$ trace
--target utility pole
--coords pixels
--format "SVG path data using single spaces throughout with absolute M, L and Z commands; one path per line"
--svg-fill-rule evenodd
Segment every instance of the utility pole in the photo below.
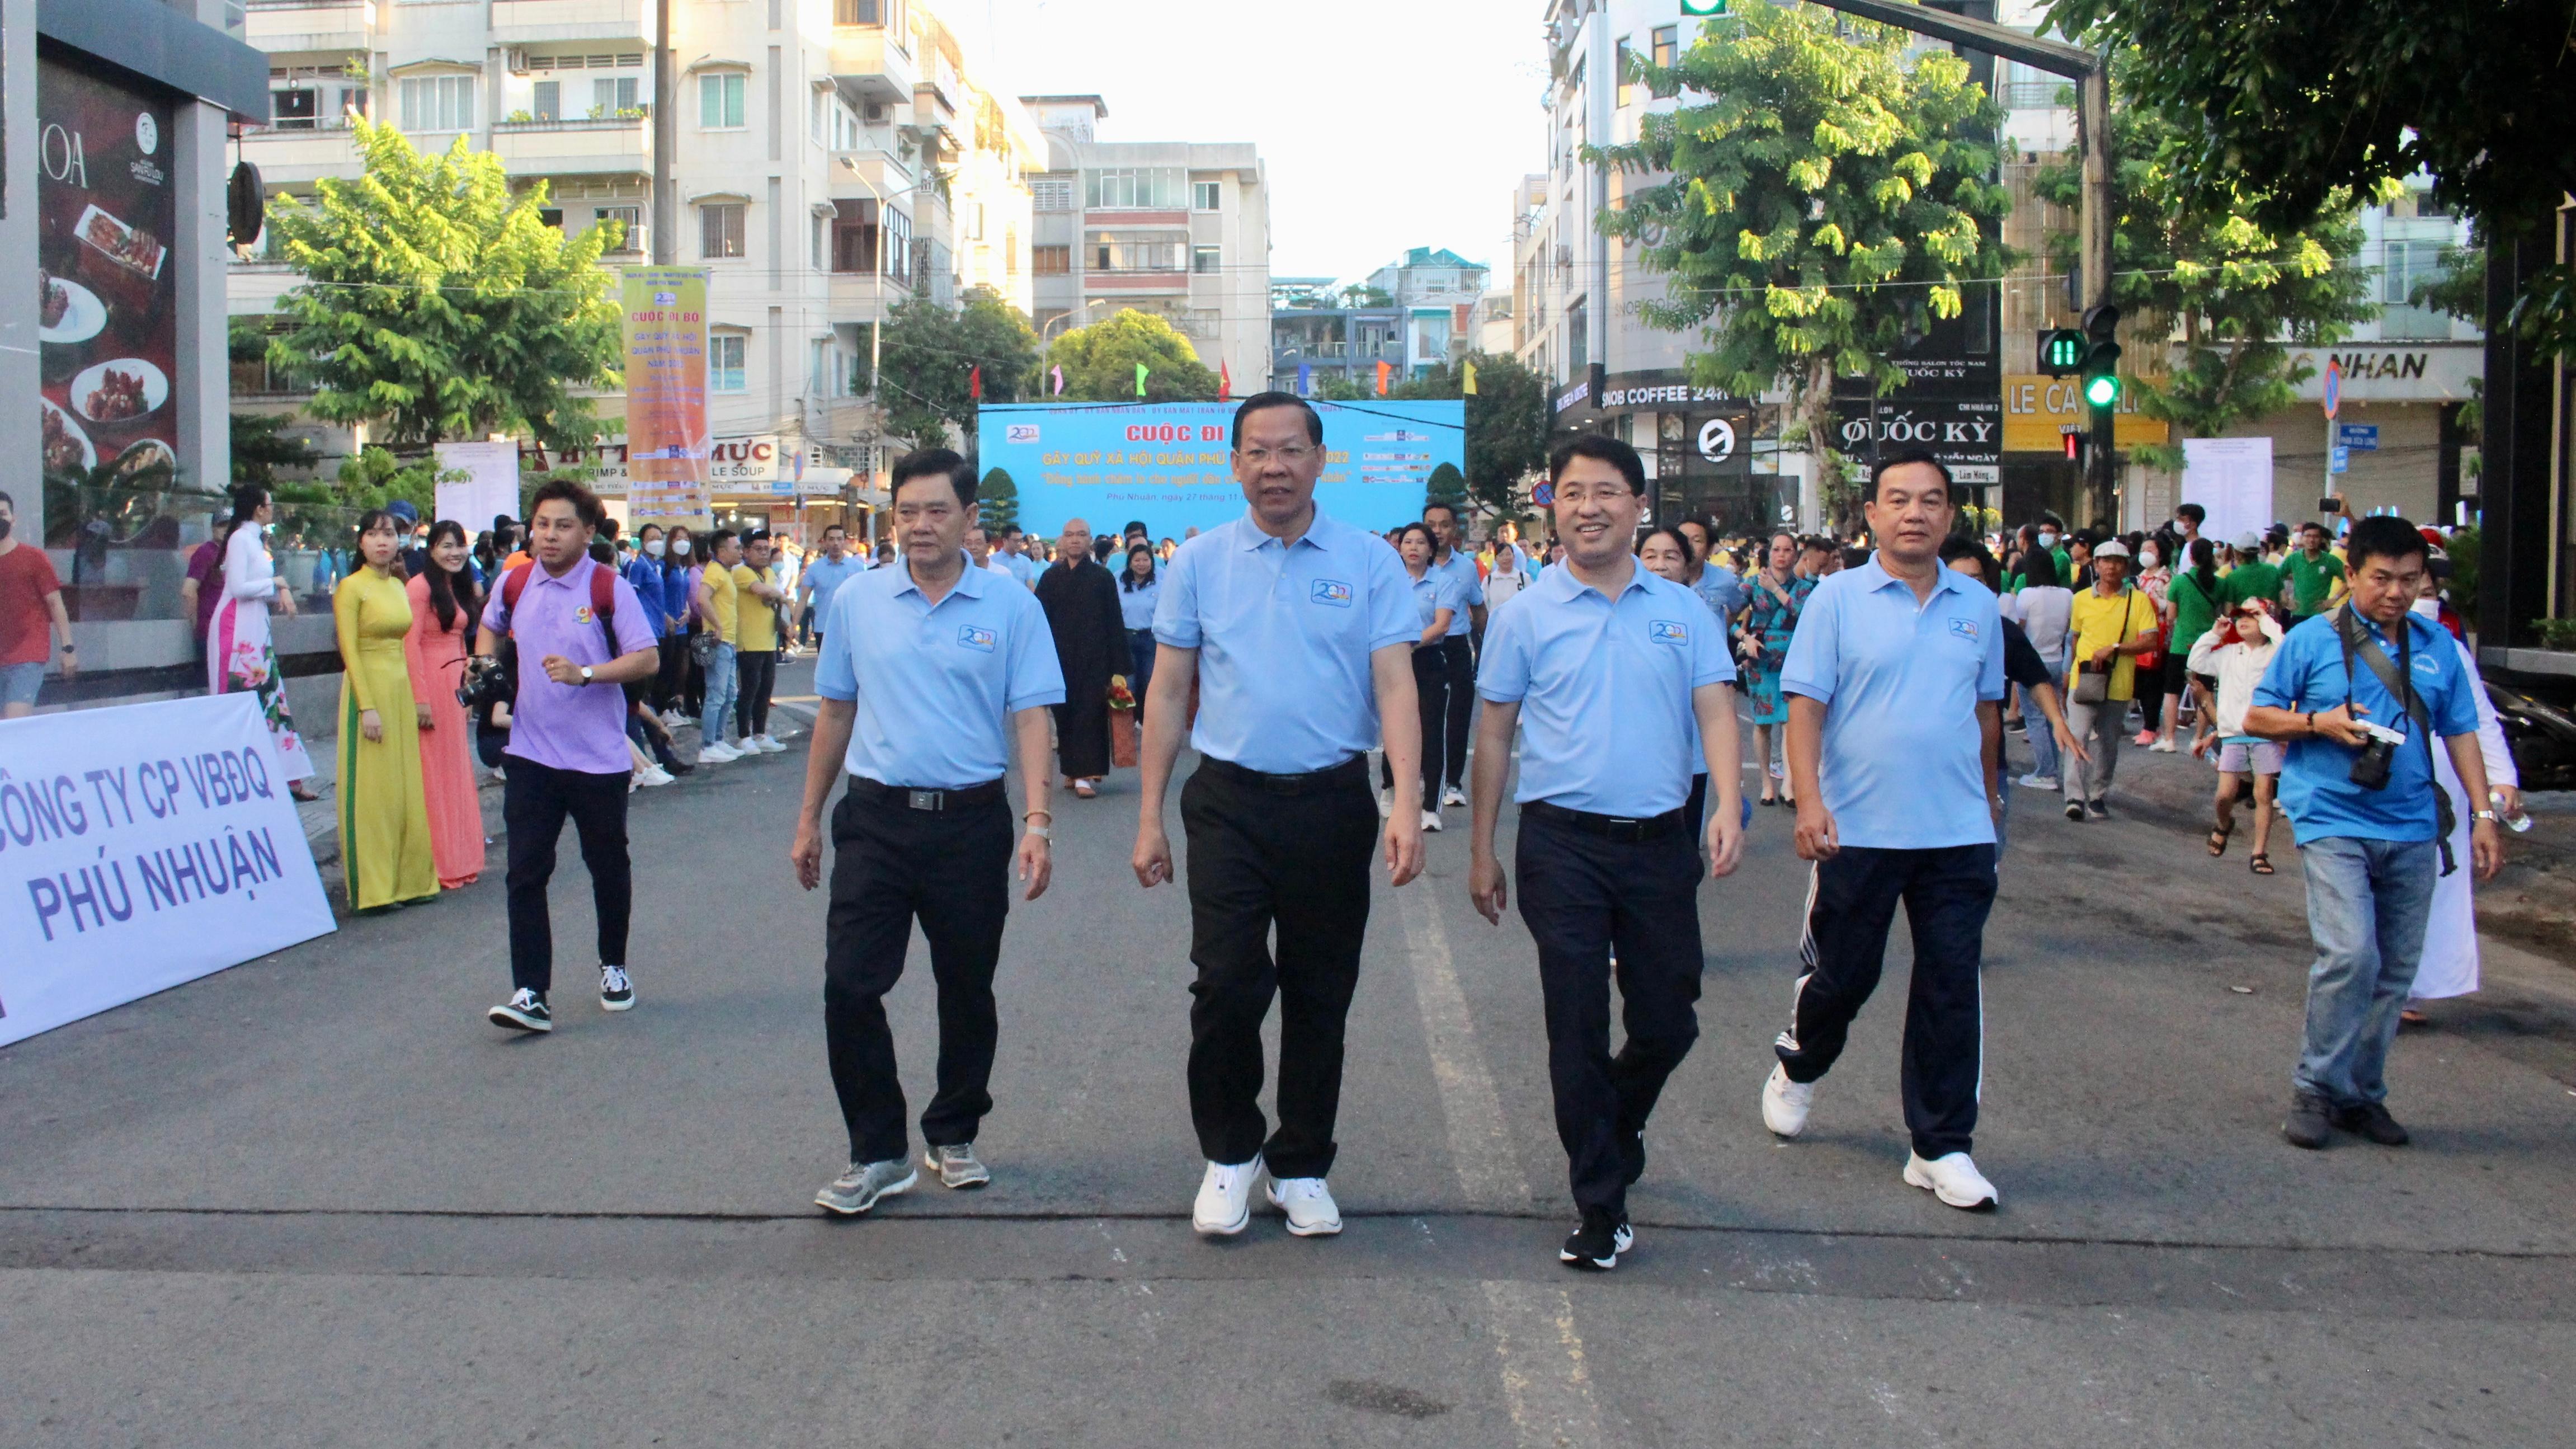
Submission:
M 2072 79 L 2078 84 L 2082 180 L 2079 241 L 2083 312 L 2088 315 L 2110 302 L 2113 261 L 2110 192 L 2107 56 L 1904 0 L 1814 0 L 1820 5 L 1864 20 L 1932 37 Z M 2087 505 L 2097 521 L 2117 526 L 2113 511 L 2114 460 L 2113 405 L 2092 405 L 2090 417 L 2092 442 L 2087 460 Z
M 673 169 L 677 140 L 677 87 L 671 31 L 672 0 L 655 0 L 655 39 L 652 120 L 653 160 L 650 253 L 654 266 L 669 266 L 675 264 L 678 208 Z

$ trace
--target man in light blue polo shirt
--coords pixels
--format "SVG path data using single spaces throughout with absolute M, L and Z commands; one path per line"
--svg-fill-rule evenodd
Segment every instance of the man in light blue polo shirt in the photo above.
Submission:
M 891 470 L 890 503 L 905 552 L 895 563 L 844 582 L 834 595 L 815 674 L 819 704 L 791 863 L 805 890 L 821 883 L 823 806 L 844 773 L 848 786 L 830 826 L 835 855 L 826 928 L 825 1023 L 830 1066 L 850 1140 L 849 1169 L 815 1198 L 824 1209 L 855 1215 L 914 1185 L 896 1057 L 881 1001 L 901 975 L 913 921 L 918 916 L 937 984 L 940 1022 L 938 1090 L 922 1117 L 929 1166 L 949 1188 L 980 1188 L 990 1177 L 972 1147 L 979 1122 L 994 1106 L 987 1089 L 998 1034 L 993 988 L 1014 854 L 1028 901 L 1045 892 L 1051 873 L 1049 708 L 1065 696 L 1048 622 L 1033 595 L 969 564 L 961 542 L 975 515 L 976 472 L 953 450 L 929 449 L 908 454 Z M 1025 797 L 1024 830 L 1013 829 L 1004 776 L 1015 747 Z
M 2390 1147 L 2410 1137 L 2385 1106 L 2384 1064 L 2420 961 L 2437 875 L 2453 871 L 2448 800 L 2432 766 L 2435 734 L 2464 782 L 2488 779 L 2477 735 L 2476 683 L 2444 629 L 2410 613 L 2428 567 L 2427 543 L 2406 519 L 2383 516 L 2356 521 L 2348 543 L 2346 605 L 2302 622 L 2284 636 L 2254 693 L 2245 721 L 2247 732 L 2288 744 L 2279 793 L 2292 818 L 2307 880 L 2308 912 L 2317 953 L 2309 978 L 2303 1050 L 2293 1073 L 2294 1099 L 2283 1135 L 2295 1147 L 2320 1149 L 2336 1127 Z M 2478 879 L 2490 878 L 2503 861 L 2494 810 L 2475 809 L 2470 842 Z M 2407 683 L 2412 710 L 2379 677 L 2382 669 Z M 2378 729 L 2385 749 L 2363 758 Z
M 1558 1256 L 1576 1269 L 1609 1270 L 1632 1242 L 1624 1193 L 1644 1172 L 1643 1130 L 1665 1082 L 1693 1045 L 1703 960 L 1696 893 L 1701 874 L 1696 818 L 1687 806 L 1697 759 L 1719 795 L 1706 834 L 1711 877 L 1732 872 L 1742 849 L 1741 767 L 1725 632 L 1686 588 L 1644 571 L 1629 548 L 1645 512 L 1645 471 L 1633 447 L 1605 436 L 1582 435 L 1561 446 L 1550 461 L 1557 535 L 1570 541 L 1567 562 L 1500 605 L 1486 636 L 1478 687 L 1483 697 L 1474 778 L 1470 896 L 1487 920 L 1499 923 L 1508 888 L 1492 844 L 1516 726 L 1522 729 L 1516 862 L 1522 916 L 1538 948 L 1556 1121 L 1581 1222 Z M 1613 947 L 1627 1039 L 1615 1060 L 1609 1049 Z
M 1158 649 L 1144 719 L 1141 814 L 1132 868 L 1145 888 L 1175 878 L 1162 812 L 1194 680 L 1201 688 L 1192 741 L 1205 758 L 1182 792 L 1196 976 L 1188 1076 L 1194 1124 L 1207 1162 L 1193 1221 L 1204 1234 L 1232 1235 L 1248 1225 L 1251 1189 L 1268 1173 L 1268 1194 L 1298 1236 L 1338 1233 L 1342 1221 L 1327 1185 L 1343 1061 L 1344 1022 L 1355 986 L 1369 909 L 1371 844 L 1381 838 L 1392 884 L 1402 886 L 1422 869 L 1419 716 L 1410 655 L 1422 632 L 1405 567 L 1379 537 L 1320 513 L 1312 499 L 1323 464 L 1321 417 L 1299 397 L 1270 391 L 1248 398 L 1235 413 L 1233 466 L 1249 506 L 1245 517 L 1184 542 L 1167 568 L 1154 620 Z M 1278 1130 L 1265 1139 L 1261 1027 L 1276 993 L 1282 1013 L 1277 1094 Z M 1396 797 L 1382 830 L 1367 781 L 1366 751 L 1383 741 Z
M 1475 711 L 1476 641 L 1481 640 L 1487 624 L 1487 597 L 1478 562 L 1465 548 L 1465 531 L 1457 509 L 1447 502 L 1432 502 L 1425 507 L 1423 521 L 1431 525 L 1439 545 L 1430 566 L 1456 580 L 1467 607 L 1456 611 L 1441 646 L 1448 684 L 1443 725 L 1444 751 L 1444 785 L 1437 805 L 1442 807 L 1467 804 L 1462 787 Z
M 842 585 L 867 571 L 863 562 L 849 552 L 847 532 L 842 525 L 835 523 L 825 529 L 820 541 L 822 549 L 806 561 L 797 585 L 797 591 L 803 598 L 810 629 L 819 645 L 830 619 L 832 599 Z
M 1937 555 L 1956 515 L 1948 470 L 1925 452 L 1907 452 L 1877 465 L 1865 511 L 1878 548 L 1870 562 L 1826 577 L 1802 610 L 1781 675 L 1789 706 L 1786 751 L 1797 805 L 1797 853 L 1815 864 L 1791 1024 L 1775 1043 L 1779 1061 L 1762 1092 L 1763 1119 L 1782 1138 L 1803 1131 L 1814 1089 L 1845 1046 L 1848 1027 L 1878 983 L 1893 913 L 1901 901 L 1908 914 L 1914 950 L 1902 1059 L 1902 1097 L 1913 1148 L 1903 1179 L 1957 1208 L 1991 1209 L 1998 1196 L 1969 1157 L 1979 1101 L 1983 1023 L 1980 976 L 1982 933 L 1996 890 L 1994 807 L 2001 754 L 2004 642 L 1997 596 L 1945 567 Z

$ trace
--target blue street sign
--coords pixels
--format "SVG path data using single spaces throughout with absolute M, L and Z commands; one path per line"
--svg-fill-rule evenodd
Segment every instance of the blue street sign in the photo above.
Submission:
M 2340 474 L 2348 471 L 2350 462 L 2350 449 L 2346 446 L 2338 444 L 2331 449 L 2330 473 Z
M 1540 482 L 1533 487 L 1532 498 L 1534 506 L 1548 508 L 1553 506 L 1555 490 L 1552 482 Z
M 2375 424 L 2338 424 L 2337 442 L 2347 449 L 2358 451 L 2377 451 L 2379 446 L 2379 426 Z

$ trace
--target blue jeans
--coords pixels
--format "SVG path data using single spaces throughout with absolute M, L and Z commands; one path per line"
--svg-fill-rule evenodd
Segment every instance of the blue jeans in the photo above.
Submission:
M 2328 837 L 2301 843 L 2311 929 L 2318 953 L 2309 978 L 2304 1044 L 2292 1079 L 2297 1090 L 2319 1095 L 2338 1108 L 2385 1100 L 2384 1064 L 2421 957 L 2438 866 L 2435 842 L 2396 842 L 2348 837 Z
M 726 743 L 725 722 L 735 702 L 737 691 L 736 648 L 718 641 L 704 671 L 704 701 L 701 721 L 702 746 Z
M 2034 757 L 2033 773 L 2043 777 L 2057 777 L 2060 773 L 2060 756 L 2047 717 L 2030 689 L 2022 688 L 2020 697 L 2027 738 Z M 2049 682 L 2060 694 L 2063 708 L 2063 673 L 2056 673 Z
M 1140 723 L 1156 659 L 1156 642 L 1151 629 L 1127 631 L 1131 655 L 1130 689 L 1136 700 Z

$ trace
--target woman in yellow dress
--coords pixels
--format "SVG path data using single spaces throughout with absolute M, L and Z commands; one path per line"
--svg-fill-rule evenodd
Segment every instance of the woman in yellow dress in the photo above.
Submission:
M 391 514 L 371 509 L 359 523 L 361 566 L 338 584 L 333 600 L 338 646 L 345 668 L 338 745 L 338 809 L 347 893 L 353 909 L 364 910 L 435 897 L 440 889 L 425 801 L 416 712 L 404 643 L 413 619 L 405 580 L 397 570 L 400 534 Z

